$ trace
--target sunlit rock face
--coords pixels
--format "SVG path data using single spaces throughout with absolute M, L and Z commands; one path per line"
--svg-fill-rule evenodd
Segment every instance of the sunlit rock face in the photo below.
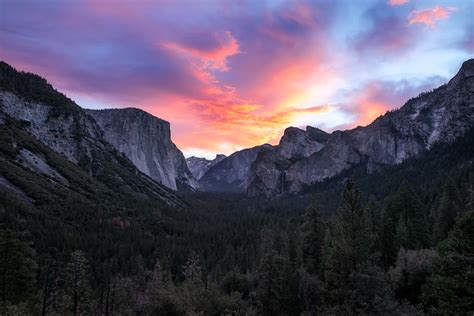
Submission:
M 210 168 L 199 181 L 200 189 L 206 191 L 217 191 L 240 192 L 244 192 L 247 186 L 246 180 L 248 176 L 251 164 L 255 159 L 260 151 L 273 148 L 274 147 L 268 144 L 264 144 L 264 145 L 242 150 L 232 154 Z
M 218 163 L 227 157 L 226 155 L 221 154 L 217 154 L 215 158 L 211 160 L 204 158 L 192 156 L 193 157 L 186 158 L 186 162 L 189 169 L 193 175 L 196 180 L 200 180 L 210 168 Z
M 435 143 L 452 141 L 474 125 L 474 58 L 465 62 L 456 76 L 446 84 L 430 92 L 423 93 L 411 99 L 401 108 L 383 115 L 367 126 L 345 131 L 337 131 L 330 134 L 320 133 L 324 138 L 317 140 L 311 139 L 304 131 L 294 128 L 287 129 L 277 149 L 260 153 L 252 165 L 247 180 L 247 193 L 252 196 L 261 195 L 272 196 L 277 194 L 298 192 L 306 185 L 331 177 L 358 164 L 365 164 L 369 173 L 381 166 L 398 164 L 406 159 L 431 148 Z
M 188 168 L 183 154 L 176 146 L 171 139 L 169 122 L 163 120 L 141 110 L 133 108 L 127 108 L 125 109 L 87 110 L 88 114 L 93 117 L 104 132 L 105 139 L 119 151 L 129 158 L 138 169 L 158 182 L 174 190 L 183 189 L 196 189 L 197 183 Z

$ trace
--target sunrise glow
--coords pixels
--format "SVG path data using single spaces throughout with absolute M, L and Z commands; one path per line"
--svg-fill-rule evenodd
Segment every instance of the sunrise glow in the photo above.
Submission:
M 453 75 L 463 61 L 474 55 L 472 44 L 474 5 L 472 1 L 383 0 L 377 1 L 129 1 L 30 1 L 5 0 L 0 2 L 0 58 L 19 69 L 41 74 L 80 105 L 87 108 L 138 107 L 170 122 L 173 140 L 186 155 L 210 156 L 264 143 L 277 143 L 286 127 L 312 125 L 329 131 L 368 124 L 387 111 L 400 106 L 410 97 L 440 85 Z

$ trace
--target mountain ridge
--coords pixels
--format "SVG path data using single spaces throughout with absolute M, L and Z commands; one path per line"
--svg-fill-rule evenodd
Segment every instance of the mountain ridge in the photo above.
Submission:
M 461 135 L 468 128 L 473 125 L 474 116 L 473 112 L 474 72 L 474 58 L 464 61 L 457 73 L 445 84 L 428 92 L 423 92 L 416 97 L 412 97 L 399 108 L 389 111 L 366 126 L 360 126 L 347 130 L 339 130 L 328 133 L 315 127 L 308 126 L 305 130 L 291 126 L 286 129 L 278 145 L 264 148 L 258 151 L 254 158 L 242 163 L 240 170 L 248 171 L 247 176 L 240 175 L 239 186 L 229 186 L 221 181 L 230 175 L 233 169 L 225 166 L 230 163 L 228 159 L 236 157 L 231 155 L 213 167 L 214 171 L 209 170 L 202 177 L 204 183 L 200 188 L 205 191 L 224 190 L 245 192 L 250 196 L 273 196 L 281 194 L 294 194 L 311 184 L 333 176 L 355 165 L 365 164 L 368 172 L 372 172 L 386 165 L 398 164 L 411 157 L 429 149 L 434 144 L 440 141 L 451 142 Z
M 408 158 L 428 149 L 437 142 L 451 142 L 461 135 L 474 124 L 474 58 L 464 62 L 457 74 L 446 84 L 439 87 L 430 92 L 421 93 L 418 97 L 412 98 L 397 110 L 392 110 L 381 116 L 365 127 L 357 127 L 350 130 L 332 132 L 323 147 L 309 156 L 293 162 L 287 162 L 288 158 L 275 153 L 271 155 L 262 153 L 252 164 L 247 182 L 247 193 L 254 196 L 259 195 L 271 196 L 283 193 L 295 193 L 300 191 L 303 187 L 335 175 L 355 165 L 362 163 L 367 164 L 367 173 L 381 166 L 398 164 Z M 277 167 L 285 164 L 286 159 L 286 167 L 282 169 Z
M 57 90 L 43 78 L 35 74 L 16 71 L 13 67 L 2 61 L 0 65 L 0 87 L 2 91 L 0 97 L 3 110 L 13 117 L 31 122 L 29 132 L 44 143 L 77 164 L 88 165 L 91 158 L 91 151 L 95 148 L 113 147 L 127 156 L 138 169 L 156 181 L 174 190 L 194 190 L 197 184 L 187 167 L 183 154 L 171 140 L 170 123 L 137 108 L 90 110 L 82 108 L 73 101 Z M 106 115 L 112 116 L 107 120 Z M 151 137 L 153 133 L 158 137 Z
M 38 85 L 32 89 L 23 87 L 7 80 L 14 69 L 3 62 L 0 81 L 5 91 L 0 94 L 3 110 L 17 119 L 29 121 L 28 131 L 43 142 L 75 163 L 93 172 L 89 161 L 94 150 L 112 147 L 125 155 L 141 171 L 168 188 L 209 191 L 247 192 L 250 196 L 269 196 L 298 193 L 304 187 L 333 176 L 355 165 L 365 164 L 369 173 L 383 166 L 398 164 L 408 158 L 427 150 L 436 142 L 451 142 L 473 124 L 474 58 L 464 62 L 458 72 L 448 83 L 410 99 L 402 106 L 379 117 L 367 126 L 329 133 L 308 125 L 305 130 L 291 126 L 286 129 L 277 146 L 265 144 L 241 150 L 226 157 L 220 156 L 211 161 L 195 157 L 185 159 L 181 152 L 171 140 L 170 123 L 137 108 L 90 110 L 83 109 L 55 89 L 44 79 L 36 75 L 22 73 Z M 35 99 L 52 105 L 46 110 L 34 103 Z M 20 101 L 16 95 L 21 93 L 26 102 Z M 64 130 L 70 130 L 70 135 L 63 136 Z
M 6 63 L 0 63 L 0 122 L 5 139 L 5 146 L 11 148 L 3 163 L 19 164 L 24 168 L 34 172 L 45 175 L 50 179 L 66 178 L 52 166 L 48 162 L 45 156 L 34 151 L 46 152 L 44 148 L 36 144 L 33 151 L 29 148 L 20 146 L 15 138 L 15 134 L 24 133 L 38 141 L 44 146 L 58 154 L 61 158 L 69 161 L 85 172 L 90 177 L 128 194 L 165 201 L 171 205 L 183 205 L 183 201 L 168 189 L 153 180 L 138 170 L 132 162 L 105 140 L 103 132 L 93 118 L 71 100 L 48 84 L 46 80 L 36 75 L 17 71 Z M 27 139 L 27 145 L 32 142 Z M 64 161 L 57 164 L 63 165 Z

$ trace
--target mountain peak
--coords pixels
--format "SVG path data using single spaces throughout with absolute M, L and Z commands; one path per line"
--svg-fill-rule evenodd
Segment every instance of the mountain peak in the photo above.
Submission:
M 469 69 L 470 71 L 474 71 L 474 58 L 470 58 L 472 59 L 469 59 L 464 62 L 463 63 L 461 67 L 461 70 L 465 70 L 464 71 Z
M 474 77 L 474 59 L 470 59 L 463 62 L 463 63 L 457 74 L 449 81 L 448 86 L 451 89 L 458 86 L 462 81 L 469 80 L 469 86 L 471 87 L 470 90 L 473 91 L 474 89 L 474 80 L 471 79 Z

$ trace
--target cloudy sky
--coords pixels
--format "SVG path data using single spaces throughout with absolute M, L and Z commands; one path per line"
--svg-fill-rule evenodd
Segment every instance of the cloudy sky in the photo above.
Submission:
M 312 125 L 329 131 L 365 125 L 388 110 L 399 107 L 410 97 L 444 83 L 455 74 L 463 61 L 474 56 L 474 1 L 374 0 L 307 1 L 171 0 L 144 1 L 70 0 L 0 0 L 0 58 L 18 69 L 40 74 L 83 107 L 92 108 L 118 107 L 138 107 L 171 122 L 173 140 L 187 155 L 210 156 L 264 143 L 277 143 L 285 127 Z

